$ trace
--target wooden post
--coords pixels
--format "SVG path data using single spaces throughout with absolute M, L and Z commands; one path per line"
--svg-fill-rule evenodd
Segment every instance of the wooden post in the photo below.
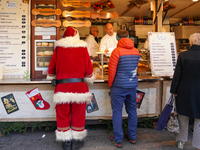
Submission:
M 162 16 L 163 6 L 163 2 L 162 2 L 160 10 L 158 14 L 157 15 L 157 32 L 162 32 Z M 159 6 L 158 5 L 160 5 L 161 1 L 162 0 L 158 0 L 157 6 L 158 8 Z
M 163 3 L 161 5 L 160 12 L 159 10 L 158 15 L 157 12 L 157 11 L 162 0 L 154 0 L 153 5 L 153 22 L 155 20 L 156 16 L 157 15 L 157 18 L 155 24 L 153 24 L 153 32 L 162 32 L 162 17 Z
M 157 12 L 157 0 L 154 0 L 153 3 L 153 22 L 155 20 Z M 153 23 L 153 32 L 157 32 L 157 20 L 154 25 Z

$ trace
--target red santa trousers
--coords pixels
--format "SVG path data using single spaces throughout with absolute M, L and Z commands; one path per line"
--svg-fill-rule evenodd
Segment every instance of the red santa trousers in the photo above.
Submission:
M 56 107 L 56 117 L 57 121 L 56 140 L 59 141 L 68 141 L 74 139 L 78 140 L 82 140 L 86 137 L 87 133 L 87 132 L 85 129 L 85 124 L 86 106 L 86 102 L 82 103 L 77 103 L 73 102 L 75 103 L 71 103 L 57 104 Z

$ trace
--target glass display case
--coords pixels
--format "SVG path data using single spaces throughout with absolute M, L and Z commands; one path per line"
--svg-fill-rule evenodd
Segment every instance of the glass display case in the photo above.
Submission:
M 107 54 L 104 52 L 97 52 L 97 56 L 93 57 L 91 57 L 91 61 L 93 66 L 93 71 L 96 77 L 96 80 L 108 80 L 108 66 L 110 55 L 111 54 Z
M 52 57 L 55 46 L 54 47 L 55 40 L 35 40 L 35 70 L 39 70 L 46 71 L 48 70 L 48 68 L 51 58 Z
M 98 55 L 94 57 L 91 57 L 91 61 L 93 66 L 93 73 L 95 74 L 96 78 L 96 80 L 102 80 L 107 81 L 108 79 L 108 65 L 110 57 L 110 54 L 106 54 L 105 52 L 97 52 Z M 151 76 L 151 66 L 149 53 L 148 51 L 144 49 L 140 49 L 139 51 L 140 53 L 140 57 L 137 70 L 137 75 L 142 77 L 146 77 Z
M 53 24 L 50 26 L 44 26 L 36 25 L 32 24 L 31 29 L 31 78 L 46 78 L 48 68 L 55 46 L 54 42 L 60 39 L 60 27 L 58 26 L 54 26 Z M 55 11 L 51 11 L 54 10 L 59 10 L 60 8 L 60 0 L 31 0 L 31 10 L 32 8 L 31 21 L 34 22 L 55 22 L 59 20 L 60 20 L 60 14 Z M 44 12 L 40 10 L 45 9 Z

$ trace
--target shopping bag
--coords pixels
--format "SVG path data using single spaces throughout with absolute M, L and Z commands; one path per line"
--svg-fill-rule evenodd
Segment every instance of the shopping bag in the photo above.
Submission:
M 173 100 L 173 95 L 171 95 L 168 101 L 168 102 L 162 112 L 156 125 L 156 129 L 159 130 L 163 130 L 166 126 L 170 117 L 170 115 L 172 111 L 173 107 L 173 102 L 174 98 Z

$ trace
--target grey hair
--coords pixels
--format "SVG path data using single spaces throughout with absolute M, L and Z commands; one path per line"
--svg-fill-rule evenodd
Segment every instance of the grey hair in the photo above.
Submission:
M 91 33 L 91 32 L 93 29 L 94 28 L 98 28 L 95 26 L 91 26 L 89 32 L 90 30 L 90 35 Z
M 191 45 L 200 45 L 200 32 L 196 32 L 198 33 L 191 34 L 189 38 L 190 44 Z

